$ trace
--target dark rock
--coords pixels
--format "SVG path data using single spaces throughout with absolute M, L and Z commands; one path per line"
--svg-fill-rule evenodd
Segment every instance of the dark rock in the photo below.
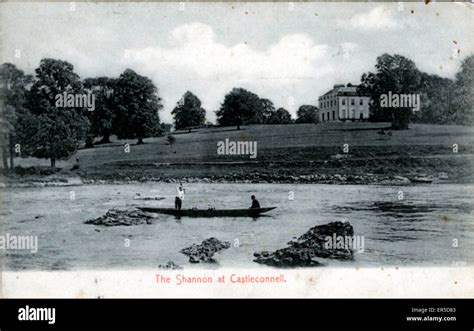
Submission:
M 192 246 L 183 249 L 179 252 L 189 257 L 189 262 L 191 263 L 210 262 L 214 262 L 213 257 L 215 253 L 224 249 L 228 249 L 230 246 L 230 242 L 221 241 L 217 239 L 212 237 L 203 241 L 200 245 L 193 244 Z
M 158 268 L 164 270 L 176 270 L 183 269 L 183 267 L 174 263 L 173 261 L 168 261 L 166 265 L 159 265 Z
M 320 265 L 316 258 L 328 258 L 345 260 L 349 260 L 353 259 L 353 252 L 351 248 L 326 248 L 325 245 L 328 237 L 354 237 L 353 227 L 347 222 L 333 222 L 324 225 L 316 226 L 310 229 L 300 237 L 289 242 L 286 248 L 279 249 L 272 253 L 265 251 L 254 253 L 255 258 L 254 262 L 272 266 L 285 267 L 308 266 L 316 266 Z
M 137 210 L 125 210 L 111 209 L 104 215 L 98 218 L 94 219 L 87 220 L 84 224 L 89 224 L 105 226 L 117 226 L 122 225 L 127 226 L 145 224 L 152 224 L 153 217 L 141 211 Z

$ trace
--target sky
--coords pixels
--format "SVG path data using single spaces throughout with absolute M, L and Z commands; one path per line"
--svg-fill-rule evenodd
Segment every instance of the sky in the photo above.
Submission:
M 315 2 L 311 3 L 200 3 L 196 2 L 172 3 L 142 2 L 133 3 L 51 2 L 5 2 L 0 4 L 0 61 L 13 63 L 26 72 L 33 74 L 42 58 L 56 58 L 73 63 L 75 72 L 82 78 L 102 76 L 118 77 L 127 67 L 153 80 L 159 91 L 164 107 L 159 116 L 163 122 L 172 122 L 171 111 L 184 93 L 189 90 L 200 98 L 209 121 L 215 122 L 215 112 L 223 102 L 225 94 L 235 87 L 242 87 L 272 101 L 277 108 L 284 107 L 295 117 L 296 110 L 303 104 L 317 105 L 318 96 L 330 90 L 334 84 L 359 83 L 363 72 L 373 71 L 377 57 L 384 53 L 403 55 L 413 60 L 420 70 L 444 77 L 454 78 L 462 60 L 474 52 L 474 5 L 466 3 L 356 3 Z

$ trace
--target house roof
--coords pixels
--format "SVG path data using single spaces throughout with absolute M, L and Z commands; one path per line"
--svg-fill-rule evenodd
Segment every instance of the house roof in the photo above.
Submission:
M 357 92 L 357 90 L 358 86 L 356 85 L 345 86 L 341 84 L 342 85 L 334 85 L 333 89 L 332 89 L 321 96 L 324 96 L 335 93 L 339 96 L 366 96 Z

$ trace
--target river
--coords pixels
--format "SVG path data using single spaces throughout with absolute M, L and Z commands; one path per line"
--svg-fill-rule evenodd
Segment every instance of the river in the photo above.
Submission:
M 226 267 L 265 268 L 252 261 L 254 251 L 282 249 L 293 238 L 301 235 L 313 226 L 335 221 L 349 221 L 354 228 L 355 235 L 364 237 L 364 251 L 356 253 L 354 261 L 344 262 L 320 259 L 326 265 L 371 267 L 407 265 L 470 265 L 474 260 L 474 222 L 472 214 L 474 185 L 432 185 L 403 186 L 292 184 L 186 184 L 186 197 L 182 208 L 198 207 L 238 208 L 251 206 L 250 195 L 255 193 L 262 206 L 278 206 L 266 216 L 257 219 L 245 218 L 183 218 L 178 220 L 171 216 L 159 215 L 152 224 L 106 227 L 83 224 L 86 220 L 101 216 L 112 208 L 132 208 L 134 204 L 173 207 L 176 185 L 164 183 L 118 185 L 91 185 L 58 187 L 1 189 L 1 234 L 38 237 L 38 253 L 19 250 L 0 250 L 6 270 L 60 270 L 157 268 L 161 264 L 172 261 L 187 268 L 213 268 Z M 232 247 L 216 254 L 216 264 L 192 265 L 179 250 L 210 237 L 231 242 Z M 132 198 L 136 195 L 165 197 L 160 201 L 137 201 Z

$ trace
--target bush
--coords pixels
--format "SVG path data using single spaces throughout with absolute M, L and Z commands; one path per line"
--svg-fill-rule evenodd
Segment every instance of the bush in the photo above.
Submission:
M 166 139 L 167 143 L 167 144 L 171 145 L 175 143 L 176 139 L 173 135 L 168 135 Z

